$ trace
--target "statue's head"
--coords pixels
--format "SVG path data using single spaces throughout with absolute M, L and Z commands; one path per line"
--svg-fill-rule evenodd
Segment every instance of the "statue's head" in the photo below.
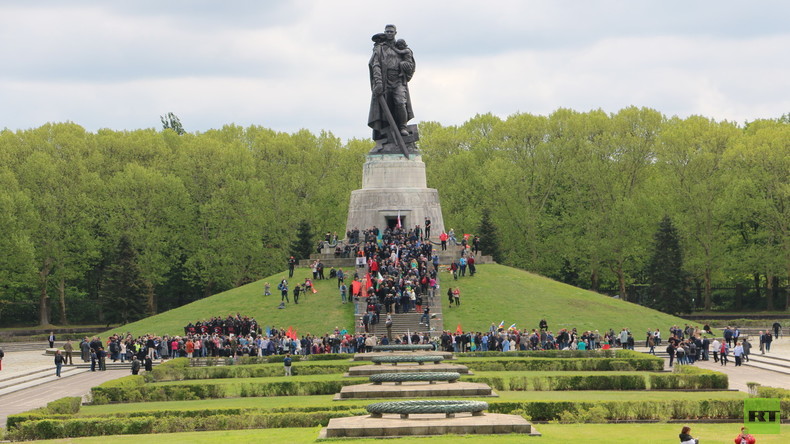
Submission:
M 396 26 L 392 24 L 389 24 L 385 26 L 385 33 L 387 37 L 388 40 L 394 40 L 395 36 L 397 32 Z

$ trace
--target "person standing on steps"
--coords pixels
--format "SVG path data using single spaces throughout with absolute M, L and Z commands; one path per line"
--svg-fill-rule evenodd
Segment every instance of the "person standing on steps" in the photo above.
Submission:
M 62 355 L 60 350 L 57 350 L 54 358 L 54 362 L 56 367 L 56 375 L 57 377 L 61 377 L 61 369 L 64 362 L 64 359 Z
M 388 313 L 386 319 L 385 324 L 387 331 L 387 336 L 388 338 L 392 338 L 392 323 L 393 325 L 392 315 Z

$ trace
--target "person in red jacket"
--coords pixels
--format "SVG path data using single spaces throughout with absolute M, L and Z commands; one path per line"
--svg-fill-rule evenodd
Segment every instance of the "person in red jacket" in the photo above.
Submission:
M 756 440 L 753 435 L 748 433 L 746 428 L 742 427 L 740 432 L 738 436 L 734 440 L 734 444 L 755 444 Z

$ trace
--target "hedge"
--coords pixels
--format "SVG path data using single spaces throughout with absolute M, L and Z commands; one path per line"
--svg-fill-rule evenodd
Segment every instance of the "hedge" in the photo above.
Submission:
M 758 386 L 756 389 L 757 393 L 756 397 L 763 398 L 769 398 L 790 399 L 790 390 L 785 389 L 781 388 L 777 388 L 768 386 Z
M 612 358 L 569 358 L 565 359 L 545 358 L 521 358 L 515 357 L 515 359 L 482 361 L 474 360 L 457 360 L 475 371 L 612 371 L 626 368 L 639 371 L 663 371 L 663 360 L 659 358 L 618 359 Z
M 710 389 L 729 389 L 728 375 L 714 371 L 691 366 L 676 366 L 672 374 L 650 374 L 650 388 L 656 390 L 660 389 L 667 390 Z
M 365 383 L 367 379 L 355 378 L 345 378 L 331 381 L 290 381 L 246 383 L 242 382 L 234 385 L 211 383 L 204 383 L 169 385 L 147 385 L 139 387 L 110 387 L 103 385 L 92 388 L 93 404 L 99 405 L 114 402 L 141 402 L 183 400 L 214 399 L 229 396 L 251 397 L 266 396 L 288 396 L 325 395 L 338 393 L 344 386 Z
M 246 365 L 194 367 L 184 366 L 179 363 L 171 366 L 167 363 L 156 367 L 146 378 L 146 382 L 156 382 L 182 380 L 239 378 L 266 377 L 283 376 L 283 366 L 274 364 L 266 365 Z M 341 362 L 328 364 L 313 364 L 306 362 L 292 366 L 292 375 L 341 374 L 347 372 L 350 366 L 366 364 L 362 363 Z
M 487 384 L 496 390 L 519 391 L 555 391 L 578 390 L 643 390 L 647 388 L 645 376 L 641 375 L 584 375 L 568 376 L 558 375 L 552 376 L 478 377 L 474 376 L 464 377 L 463 381 L 482 383 Z
M 575 415 L 584 416 L 586 412 L 592 409 L 604 409 L 603 420 L 608 421 L 645 420 L 659 420 L 718 419 L 743 420 L 743 400 L 692 400 L 660 401 L 653 401 L 596 401 L 587 402 L 551 401 L 526 401 L 520 402 L 488 401 L 490 413 L 520 414 L 533 421 L 546 421 L 566 419 Z M 781 405 L 782 419 L 790 419 L 790 400 L 783 400 Z
M 493 351 L 480 351 L 459 353 L 455 353 L 456 357 L 523 357 L 564 359 L 579 358 L 593 358 L 644 359 L 646 355 L 635 350 L 613 349 L 606 350 L 599 349 L 595 350 L 531 350 L 525 351 L 517 350 L 505 352 Z M 660 359 L 662 358 L 649 357 L 652 359 Z
M 8 439 L 17 440 L 49 439 L 118 434 L 171 433 L 204 430 L 228 430 L 253 428 L 308 427 L 325 426 L 331 418 L 364 415 L 366 411 L 359 408 L 341 409 L 334 410 L 271 412 L 251 412 L 239 409 L 191 411 L 133 412 L 111 417 L 71 418 L 64 415 L 9 424 Z M 563 422 L 585 421 L 604 422 L 634 420 L 652 420 L 656 421 L 706 419 L 721 419 L 739 421 L 743 419 L 743 400 L 622 401 L 598 401 L 580 402 L 558 401 L 489 401 L 489 413 L 519 414 L 536 421 L 559 420 Z M 790 418 L 790 400 L 783 400 L 781 406 L 783 420 Z
M 169 433 L 200 431 L 232 430 L 258 428 L 308 427 L 326 426 L 331 418 L 354 416 L 365 414 L 365 410 L 356 410 L 274 413 L 252 413 L 211 415 L 186 420 L 182 417 L 158 417 L 150 416 L 115 418 L 90 418 L 48 419 L 29 421 L 17 424 L 7 433 L 6 438 L 13 440 L 33 440 L 70 438 L 90 436 L 134 434 Z

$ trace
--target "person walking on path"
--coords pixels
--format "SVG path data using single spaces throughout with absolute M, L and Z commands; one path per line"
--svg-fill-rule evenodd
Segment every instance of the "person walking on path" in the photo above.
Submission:
M 64 361 L 64 358 L 60 350 L 57 350 L 54 358 L 54 362 L 56 367 L 56 375 L 57 377 L 61 377 L 61 369 L 63 365 Z
M 774 331 L 774 337 L 778 340 L 780 336 L 782 327 L 780 323 L 777 321 L 773 323 L 772 327 Z
M 739 343 L 737 341 L 734 349 L 733 352 L 735 359 L 735 366 L 741 366 L 742 360 L 743 350 L 743 346 Z
M 718 355 L 721 347 L 721 343 L 717 340 L 719 339 L 714 339 L 711 345 L 712 353 L 713 353 L 714 363 L 717 363 L 719 360 Z
M 721 365 L 726 366 L 728 361 L 728 357 L 727 357 L 729 350 L 728 346 L 727 346 L 726 342 L 722 342 L 720 349 L 720 363 Z
M 48 337 L 49 347 L 50 348 L 54 348 L 54 344 L 56 339 L 54 332 L 55 331 L 51 331 Z
M 292 376 L 292 359 L 290 353 L 287 353 L 286 356 L 283 361 L 284 365 L 285 376 Z
M 71 340 L 67 340 L 63 347 L 64 353 L 65 351 L 64 363 L 67 363 L 67 365 L 74 365 L 72 357 L 74 348 L 71 342 Z

